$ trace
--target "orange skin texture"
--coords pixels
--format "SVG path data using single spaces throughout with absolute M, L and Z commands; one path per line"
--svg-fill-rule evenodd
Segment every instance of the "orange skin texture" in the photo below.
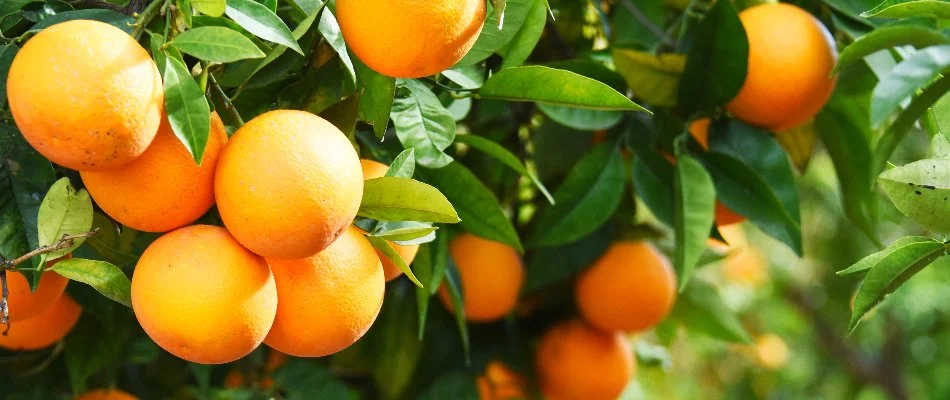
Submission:
M 247 355 L 261 343 L 272 325 L 277 308 L 277 291 L 271 271 L 264 259 L 245 249 L 223 228 L 206 225 L 194 225 L 170 232 L 160 237 L 147 248 L 137 263 L 132 280 L 132 305 L 137 319 L 148 335 L 161 347 L 170 353 L 188 361 L 205 364 L 217 364 L 231 362 Z
M 78 321 L 81 315 L 82 309 L 69 295 L 62 295 L 51 305 L 37 315 L 31 318 L 11 323 L 6 336 L 0 335 L 0 348 L 17 351 L 29 351 L 42 349 L 51 346 L 66 336 Z
M 385 280 L 380 261 L 373 247 L 358 228 L 350 227 L 329 247 L 316 255 L 302 259 L 268 259 L 277 283 L 279 302 L 276 319 L 264 343 L 272 348 L 287 354 L 302 357 L 321 357 L 341 351 L 360 339 L 372 325 L 380 310 L 384 298 Z
M 451 67 L 465 56 L 474 44 L 482 28 L 486 15 L 486 5 L 484 0 L 438 0 L 432 1 L 410 0 L 339 0 L 336 5 L 336 16 L 347 45 L 363 63 L 379 73 L 398 78 L 415 78 L 433 75 Z
M 556 325 L 546 332 L 541 338 L 536 351 L 536 361 L 537 375 L 542 392 L 547 399 L 570 400 L 614 400 L 619 396 L 636 372 L 632 349 L 620 333 L 601 331 L 579 320 L 570 320 Z
M 86 393 L 76 398 L 75 400 L 139 400 L 139 398 L 135 396 L 118 389 L 97 389 Z
M 363 175 L 365 180 L 383 177 L 390 167 L 374 160 L 364 159 L 360 159 Z M 387 241 L 408 265 L 412 263 L 418 251 L 419 246 L 415 245 L 403 246 L 391 241 Z M 388 282 L 400 276 L 402 272 L 392 261 L 381 252 L 376 251 L 382 263 L 386 281 Z
M 701 118 L 692 122 L 689 127 L 689 132 L 700 144 L 704 150 L 708 150 L 709 145 L 708 132 L 711 121 L 709 118 Z M 717 226 L 725 226 L 737 223 L 743 222 L 746 218 L 736 213 L 718 201 L 715 203 L 715 221 Z
M 287 359 L 287 355 L 275 350 L 271 350 L 268 355 L 264 368 L 264 372 L 263 376 L 254 377 L 252 370 L 252 379 L 259 378 L 258 387 L 265 390 L 268 390 L 274 387 L 275 381 L 270 375 L 285 363 Z M 225 378 L 224 387 L 232 389 L 245 387 L 246 383 L 245 375 L 241 370 L 234 368 L 229 371 Z
M 830 74 L 837 60 L 836 45 L 830 33 L 824 25 L 808 12 L 791 4 L 777 3 L 759 5 L 743 10 L 739 15 L 749 40 L 748 70 L 745 82 L 736 97 L 727 104 L 727 110 L 737 118 L 751 124 L 775 131 L 793 128 L 808 121 L 820 110 L 830 97 L 836 81 Z
M 31 291 L 29 282 L 24 274 L 11 271 L 7 273 L 9 321 L 14 322 L 28 319 L 40 314 L 62 296 L 69 281 L 57 273 L 49 271 L 42 273 L 38 287 L 35 292 Z M 50 268 L 59 260 L 71 258 L 71 254 L 48 262 L 45 267 Z
M 342 234 L 354 219 L 362 199 L 363 187 L 362 172 L 357 154 L 346 136 L 329 122 L 306 111 L 279 110 L 265 113 L 249 121 L 232 136 L 221 155 L 216 170 L 214 187 L 217 206 L 226 227 L 242 245 L 261 256 L 292 259 L 309 257 L 323 250 Z
M 211 128 L 201 165 L 197 165 L 189 152 L 174 134 L 167 120 L 163 118 L 157 134 L 149 148 L 139 157 L 121 168 L 109 171 L 80 173 L 86 188 L 97 204 L 111 217 L 122 224 L 141 231 L 152 232 L 166 232 L 192 223 L 209 210 L 214 203 L 214 172 L 220 153 L 227 140 L 227 134 L 221 120 L 215 112 L 211 118 Z
M 524 270 L 521 259 L 515 250 L 507 245 L 482 238 L 468 233 L 457 236 L 450 244 L 449 249 L 458 269 L 464 301 L 464 308 L 466 319 L 475 322 L 489 322 L 501 319 L 515 308 L 524 279 Z M 443 284 L 439 291 L 441 303 L 451 312 L 454 308 L 447 289 Z
M 524 377 L 509 368 L 504 364 L 498 361 L 490 361 L 486 367 L 484 374 L 478 377 L 476 382 L 481 400 L 504 400 L 525 399 L 528 397 L 525 389 L 526 385 Z
M 602 256 L 583 272 L 577 281 L 575 289 L 575 296 L 578 307 L 584 318 L 594 326 L 607 331 L 641 332 L 650 329 L 665 318 L 671 310 L 676 298 L 676 283 L 675 274 L 668 259 L 653 246 L 644 242 L 623 241 L 612 244 Z
M 17 126 L 31 145 L 44 156 L 60 166 L 82 171 L 98 171 L 116 168 L 128 163 L 144 152 L 156 134 L 164 108 L 162 79 L 156 66 L 147 52 L 128 34 L 108 24 L 87 20 L 74 20 L 51 26 L 32 37 L 17 54 L 10 69 L 7 81 L 7 92 L 10 108 Z

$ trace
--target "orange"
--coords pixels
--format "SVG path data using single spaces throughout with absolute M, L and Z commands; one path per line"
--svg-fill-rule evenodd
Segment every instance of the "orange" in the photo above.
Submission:
M 810 120 L 824 105 L 833 91 L 835 80 L 830 74 L 837 60 L 837 50 L 832 36 L 820 21 L 806 11 L 793 5 L 784 3 L 760 4 L 743 10 L 739 15 L 749 41 L 748 69 L 745 81 L 737 96 L 727 104 L 727 110 L 737 118 L 751 124 L 775 131 L 793 128 Z
M 700 144 L 704 150 L 708 150 L 709 144 L 708 132 L 711 121 L 709 118 L 702 118 L 693 121 L 689 127 L 689 132 Z M 715 222 L 717 226 L 726 226 L 744 221 L 746 218 L 736 213 L 718 201 L 715 203 Z
M 133 274 L 131 290 L 133 311 L 144 330 L 158 345 L 170 353 L 188 361 L 205 364 L 219 364 L 233 361 L 247 355 L 262 342 L 273 322 L 277 307 L 277 291 L 272 273 L 264 259 L 245 249 L 223 228 L 205 225 L 194 225 L 175 230 L 162 236 L 149 245 L 140 258 Z
M 330 247 L 311 257 L 300 259 L 268 259 L 276 279 L 279 301 L 276 319 L 265 340 L 268 346 L 286 354 L 303 357 L 321 357 L 341 351 L 360 339 L 371 326 L 379 313 L 384 295 L 385 281 L 380 261 L 373 247 L 358 228 L 350 227 Z
M 24 274 L 8 270 L 7 274 L 9 321 L 14 322 L 28 319 L 38 315 L 62 296 L 68 283 L 67 279 L 56 273 L 47 271 L 42 274 L 39 283 L 35 292 L 31 291 L 29 282 Z M 45 264 L 48 269 L 61 259 L 71 258 L 70 254 L 58 259 L 51 260 Z
M 726 279 L 732 283 L 751 287 L 755 288 L 760 286 L 768 280 L 768 271 L 766 262 L 760 253 L 754 248 L 750 247 L 746 247 L 741 249 L 735 254 L 727 258 L 724 263 L 723 269 L 723 273 Z
M 481 400 L 507 400 L 524 399 L 528 398 L 526 389 L 526 384 L 524 378 L 516 372 L 511 370 L 504 364 L 498 361 L 490 361 L 486 367 L 484 374 L 478 377 L 476 381 Z
M 122 224 L 141 231 L 154 232 L 166 232 L 194 222 L 211 208 L 214 202 L 213 184 L 215 168 L 220 152 L 228 138 L 223 123 L 215 112 L 211 118 L 211 128 L 200 167 L 187 149 L 175 135 L 166 118 L 162 119 L 157 135 L 145 153 L 122 168 L 106 171 L 80 173 L 86 188 L 99 206 L 110 216 Z
M 514 249 L 504 244 L 488 240 L 465 232 L 451 241 L 449 248 L 450 253 L 457 267 L 460 278 L 465 316 L 469 321 L 480 322 L 488 322 L 500 319 L 515 308 L 524 279 L 524 271 L 520 257 Z M 448 292 L 444 284 L 440 289 L 440 298 L 444 306 L 451 311 L 453 306 Z
M 138 397 L 135 396 L 118 389 L 98 389 L 91 391 L 79 396 L 74 400 L 138 400 Z
M 254 374 L 259 371 L 250 371 L 252 379 L 259 380 L 257 387 L 267 390 L 273 388 L 275 381 L 270 375 L 285 363 L 287 359 L 286 355 L 277 351 L 271 350 L 269 353 L 265 363 L 263 375 Z M 244 387 L 246 383 L 245 374 L 240 370 L 236 368 L 229 371 L 225 378 L 224 386 L 230 389 Z
M 232 136 L 220 157 L 215 176 L 215 195 L 219 212 L 226 227 L 242 245 L 261 256 L 281 258 L 306 258 L 325 248 L 344 232 L 355 217 L 362 199 L 363 181 L 359 158 L 346 136 L 329 122 L 306 111 L 279 110 L 265 113 L 249 121 Z
M 389 166 L 373 160 L 365 159 L 360 159 L 364 179 L 372 179 L 382 177 L 387 173 Z M 407 245 L 409 246 L 400 245 L 391 241 L 387 241 L 393 248 L 403 259 L 407 264 L 411 264 L 417 254 L 419 245 Z M 400 276 L 402 272 L 386 255 L 377 250 L 380 259 L 383 267 L 386 281 L 390 281 Z
M 676 278 L 669 260 L 649 243 L 643 242 L 621 241 L 611 245 L 605 253 L 580 275 L 576 283 L 575 294 L 577 305 L 584 318 L 593 325 L 606 331 L 619 331 L 638 332 L 647 330 L 663 320 L 671 310 L 676 296 Z
M 435 74 L 451 67 L 465 56 L 474 44 L 481 30 L 486 14 L 485 0 L 339 0 L 336 5 L 336 15 L 343 35 L 348 46 L 362 62 L 379 73 L 398 78 L 416 78 Z
M 128 34 L 108 24 L 89 20 L 73 20 L 54 25 L 41 31 L 29 40 L 17 54 L 10 68 L 7 84 L 8 101 L 16 124 L 28 142 L 39 152 L 53 162 L 68 168 L 84 171 L 99 171 L 120 167 L 141 155 L 152 141 L 158 129 L 164 105 L 162 79 L 156 66 L 147 52 Z
M 536 351 L 536 365 L 538 381 L 542 392 L 548 399 L 569 400 L 615 400 L 636 373 L 636 365 L 633 358 L 633 351 L 621 334 L 615 332 L 609 333 L 598 330 L 579 320 L 570 320 L 556 325 L 547 331 L 541 338 Z
M 770 333 L 761 336 L 757 338 L 754 347 L 757 360 L 759 364 L 768 369 L 773 370 L 779 370 L 787 364 L 789 357 L 789 351 L 786 343 L 780 336 Z
M 55 302 L 40 313 L 32 318 L 10 323 L 9 330 L 6 335 L 0 335 L 0 348 L 11 350 L 22 350 L 26 351 L 37 350 L 51 346 L 66 336 L 79 320 L 82 309 L 69 295 L 62 295 Z

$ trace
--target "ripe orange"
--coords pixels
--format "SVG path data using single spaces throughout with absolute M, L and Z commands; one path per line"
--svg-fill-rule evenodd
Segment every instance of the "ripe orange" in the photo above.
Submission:
M 302 259 L 268 259 L 276 279 L 279 302 L 275 322 L 265 340 L 266 345 L 286 354 L 303 357 L 321 357 L 341 351 L 355 342 L 371 327 L 381 308 L 385 287 L 385 281 L 380 261 L 373 247 L 358 228 L 351 227 L 326 249 L 310 257 Z
M 458 236 L 450 243 L 449 250 L 459 272 L 464 303 L 465 316 L 469 321 L 480 322 L 489 322 L 502 318 L 516 306 L 518 298 L 524 279 L 524 272 L 521 259 L 514 249 L 504 244 L 488 240 L 465 232 Z M 453 310 L 451 299 L 444 284 L 440 289 L 440 298 L 446 309 Z
M 484 0 L 439 0 L 431 1 L 409 0 L 339 0 L 336 7 L 337 17 L 343 35 L 348 46 L 362 62 L 379 73 L 398 78 L 416 78 L 435 74 L 451 67 L 465 56 L 474 44 L 481 30 L 486 14 L 486 6 Z
M 708 117 L 694 120 L 689 127 L 689 132 L 700 144 L 704 150 L 708 150 L 709 144 L 708 132 L 711 121 Z M 736 213 L 718 201 L 715 203 L 715 221 L 717 226 L 726 226 L 744 221 L 746 218 Z
M 606 331 L 619 331 L 638 332 L 647 330 L 663 320 L 671 310 L 676 297 L 676 277 L 668 259 L 653 246 L 645 242 L 622 241 L 612 244 L 603 255 L 581 274 L 576 284 L 575 293 L 577 305 L 585 319 L 593 325 Z
M 756 357 L 759 364 L 768 369 L 773 370 L 779 370 L 787 364 L 789 357 L 789 351 L 785 342 L 780 336 L 770 333 L 761 336 L 757 338 L 754 347 Z
M 118 389 L 112 388 L 114 389 L 98 389 L 91 391 L 79 396 L 74 400 L 138 400 L 138 397 L 135 396 Z
M 66 336 L 79 320 L 82 309 L 69 295 L 62 295 L 51 305 L 37 315 L 31 318 L 14 322 L 9 325 L 9 330 L 6 335 L 0 335 L 0 347 L 10 350 L 37 350 L 51 346 Z
M 262 342 L 273 322 L 277 307 L 277 292 L 273 276 L 264 259 L 245 249 L 223 228 L 205 225 L 194 225 L 175 230 L 160 237 L 145 250 L 135 267 L 131 290 L 133 310 L 140 324 L 148 335 L 161 347 L 174 355 L 191 362 L 210 364 L 231 362 L 248 354 Z
M 364 179 L 372 179 L 382 177 L 387 173 L 389 166 L 373 160 L 365 159 L 360 159 Z M 381 252 L 377 251 L 383 267 L 386 281 L 390 281 L 400 276 L 402 272 L 392 261 Z M 387 241 L 393 248 L 403 259 L 408 264 L 412 263 L 418 251 L 419 245 L 412 245 L 406 246 Z
M 273 388 L 275 381 L 270 375 L 285 363 L 287 359 L 287 355 L 275 350 L 270 350 L 265 363 L 263 374 L 256 374 L 257 371 L 252 371 L 251 378 L 258 381 L 257 386 L 265 390 Z M 231 389 L 244 387 L 246 384 L 245 374 L 240 370 L 236 368 L 230 370 L 225 378 L 224 386 Z
M 62 296 L 69 280 L 54 272 L 44 272 L 41 276 L 39 284 L 35 292 L 31 292 L 30 285 L 24 274 L 11 271 L 7 271 L 9 321 L 14 322 L 28 319 L 38 315 Z M 62 259 L 71 258 L 70 254 L 47 262 L 45 267 L 49 268 Z
M 288 110 L 279 110 L 265 113 L 249 121 L 232 136 L 220 157 L 215 176 L 215 193 L 218 209 L 227 228 L 242 245 L 261 256 L 283 258 L 304 258 L 318 253 L 340 236 L 354 219 L 362 199 L 363 179 L 358 156 L 346 136 L 328 121 L 307 112 Z
M 776 131 L 792 128 L 808 121 L 820 110 L 829 98 L 835 85 L 835 79 L 829 76 L 837 60 L 836 45 L 830 33 L 824 25 L 808 12 L 791 4 L 781 3 L 760 4 L 743 10 L 739 15 L 749 41 L 748 69 L 745 81 L 737 96 L 727 104 L 727 110 L 737 118 L 754 125 Z
M 524 377 L 509 368 L 501 362 L 497 361 L 490 361 L 486 367 L 484 374 L 477 378 L 477 386 L 481 400 L 508 400 L 527 399 L 526 383 Z
M 536 362 L 537 374 L 541 390 L 546 398 L 562 400 L 614 400 L 619 396 L 637 371 L 632 350 L 621 334 L 604 332 L 594 328 L 579 320 L 570 320 L 556 325 L 546 332 L 541 338 L 536 351 Z
M 732 255 L 725 260 L 723 267 L 723 273 L 725 277 L 729 282 L 754 288 L 758 287 L 765 283 L 768 279 L 768 266 L 759 251 L 751 247 L 743 247 L 736 254 Z
M 156 135 L 164 106 L 162 79 L 155 64 L 147 52 L 128 34 L 108 24 L 89 20 L 73 20 L 54 25 L 41 31 L 29 40 L 17 54 L 10 68 L 7 84 L 7 92 L 10 108 L 17 126 L 31 145 L 51 161 L 68 168 L 84 171 L 99 171 L 119 167 L 131 161 L 143 153 Z
M 197 165 L 186 148 L 175 135 L 166 118 L 162 119 L 157 135 L 145 153 L 122 168 L 98 172 L 84 172 L 80 174 L 87 189 L 98 205 L 110 216 L 122 224 L 141 231 L 154 232 L 166 232 L 194 222 L 211 208 L 214 202 L 214 173 L 219 155 L 227 139 L 225 127 L 215 112 L 211 118 L 211 129 L 201 164 Z

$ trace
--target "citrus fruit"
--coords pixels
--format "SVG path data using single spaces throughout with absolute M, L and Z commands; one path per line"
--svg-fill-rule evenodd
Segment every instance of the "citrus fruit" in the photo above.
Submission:
M 78 321 L 81 315 L 82 309 L 69 295 L 62 295 L 55 302 L 33 317 L 15 322 L 10 323 L 9 330 L 6 335 L 0 335 L 0 347 L 10 350 L 37 350 L 51 346 L 66 336 Z
M 605 253 L 580 275 L 576 283 L 575 294 L 577 305 L 582 315 L 593 325 L 606 331 L 620 331 L 637 332 L 647 330 L 665 318 L 674 304 L 676 292 L 676 281 L 674 272 L 668 259 L 653 246 L 645 242 L 621 241 L 611 245 Z
M 343 35 L 348 46 L 362 62 L 379 73 L 398 78 L 416 78 L 435 74 L 451 67 L 464 57 L 474 44 L 481 30 L 486 14 L 486 3 L 482 0 L 440 0 L 430 1 L 408 0 L 339 0 L 336 5 L 336 15 Z
M 262 342 L 273 322 L 277 307 L 277 291 L 272 273 L 264 259 L 245 249 L 223 228 L 205 225 L 194 225 L 175 230 L 160 237 L 148 246 L 137 263 L 133 276 L 131 290 L 133 310 L 140 324 L 153 341 L 171 354 L 191 362 L 210 364 L 231 362 L 248 354 Z
M 379 313 L 384 295 L 385 281 L 380 261 L 373 247 L 358 228 L 351 227 L 327 248 L 313 256 L 301 259 L 268 259 L 275 276 L 279 300 L 276 319 L 264 342 L 270 347 L 286 354 L 303 357 L 320 357 L 341 351 L 355 342 L 370 328 Z
M 793 128 L 810 120 L 825 105 L 833 90 L 836 81 L 830 74 L 837 60 L 836 46 L 832 36 L 825 26 L 810 13 L 794 5 L 783 3 L 771 3 L 754 6 L 741 11 L 739 16 L 747 35 L 749 43 L 747 76 L 739 92 L 727 105 L 727 110 L 737 118 L 748 123 L 775 131 Z
M 54 272 L 47 271 L 42 274 L 36 291 L 31 291 L 29 282 L 23 273 L 8 271 L 7 276 L 9 321 L 13 322 L 28 319 L 38 315 L 62 296 L 69 280 Z M 48 269 L 60 260 L 72 257 L 68 255 L 45 263 Z
M 214 203 L 214 172 L 220 152 L 227 139 L 225 127 L 216 113 L 211 115 L 211 128 L 200 167 L 182 142 L 176 137 L 167 120 L 163 118 L 156 137 L 146 151 L 139 157 L 121 168 L 107 171 L 89 171 L 80 173 L 86 188 L 97 204 L 111 217 L 120 223 L 140 231 L 153 232 L 165 232 L 192 223 L 208 211 Z
M 522 376 L 509 368 L 503 363 L 499 361 L 491 361 L 487 365 L 483 374 L 476 379 L 477 386 L 481 400 L 508 400 L 527 399 L 526 382 Z
M 361 159 L 360 162 L 362 167 L 364 180 L 372 179 L 381 177 L 385 175 L 389 168 L 387 165 L 373 160 L 365 159 Z M 391 241 L 387 241 L 393 248 L 403 259 L 407 264 L 411 264 L 417 254 L 419 245 L 401 245 Z M 383 267 L 386 281 L 390 281 L 400 276 L 402 272 L 386 255 L 377 250 L 380 259 Z
M 518 298 L 524 279 L 524 272 L 521 259 L 515 250 L 507 245 L 467 233 L 457 236 L 450 244 L 449 249 L 460 276 L 465 316 L 469 321 L 480 322 L 489 322 L 502 318 L 516 306 Z M 440 289 L 440 299 L 447 309 L 454 310 L 447 288 L 443 285 Z
M 614 400 L 620 395 L 636 371 L 632 349 L 620 333 L 600 331 L 580 320 L 570 320 L 556 325 L 543 334 L 536 350 L 536 366 L 539 385 L 546 398 L 562 400 Z
M 787 364 L 789 357 L 789 351 L 785 342 L 780 336 L 769 333 L 761 336 L 757 338 L 754 346 L 756 357 L 760 365 L 768 369 L 773 370 L 781 369 Z
M 354 219 L 362 199 L 363 179 L 358 156 L 346 136 L 328 121 L 307 112 L 288 110 L 266 112 L 246 123 L 231 138 L 220 156 L 215 177 L 215 195 L 218 209 L 226 227 L 242 245 L 261 256 L 283 258 L 304 258 L 315 254 L 330 245 Z
M 760 286 L 768 280 L 768 266 L 759 251 L 751 247 L 746 247 L 738 250 L 736 254 L 732 255 L 725 260 L 723 268 L 723 272 L 726 279 L 730 282 L 755 288 Z
M 82 171 L 97 171 L 115 168 L 130 162 L 144 152 L 156 134 L 164 107 L 162 79 L 156 66 L 149 55 L 130 35 L 108 24 L 89 20 L 73 20 L 51 26 L 39 32 L 20 49 L 10 67 L 7 83 L 7 94 L 10 108 L 17 126 L 27 141 L 46 158 L 65 167 Z
M 138 400 L 138 397 L 117 389 L 98 389 L 91 391 L 79 396 L 74 400 Z

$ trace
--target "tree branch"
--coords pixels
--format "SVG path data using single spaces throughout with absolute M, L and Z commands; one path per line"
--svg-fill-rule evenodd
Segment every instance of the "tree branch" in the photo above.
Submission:
M 16 266 L 26 261 L 35 256 L 55 251 L 66 249 L 74 245 L 76 240 L 90 237 L 96 235 L 100 229 L 96 228 L 91 231 L 72 235 L 65 235 L 56 242 L 52 244 L 38 248 L 12 260 L 5 261 L 2 269 L 17 270 Z

